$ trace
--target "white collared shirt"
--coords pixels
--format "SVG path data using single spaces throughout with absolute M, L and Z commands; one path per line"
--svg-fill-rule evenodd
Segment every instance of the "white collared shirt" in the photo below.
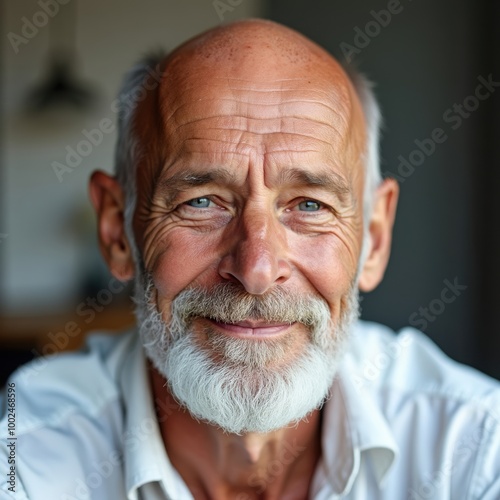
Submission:
M 323 412 L 322 435 L 322 454 L 313 478 L 310 496 L 314 500 L 348 499 L 365 500 L 440 499 L 500 500 L 500 383 L 446 358 L 430 340 L 414 329 L 404 329 L 397 336 L 379 324 L 358 322 L 346 355 Z M 193 498 L 179 474 L 172 466 L 165 451 L 156 416 L 143 351 L 135 331 L 119 336 L 93 336 L 85 351 L 37 360 L 17 370 L 8 383 L 15 383 L 15 443 L 16 494 L 9 494 L 8 458 L 10 453 L 5 393 L 2 398 L 2 418 L 0 422 L 0 499 L 61 500 L 189 500 Z M 275 469 L 268 471 L 265 481 L 272 482 Z

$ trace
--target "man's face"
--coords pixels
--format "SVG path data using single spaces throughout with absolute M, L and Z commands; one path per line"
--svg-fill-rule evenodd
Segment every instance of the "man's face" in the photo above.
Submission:
M 169 383 L 173 395 L 197 417 L 217 424 L 231 432 L 267 432 L 302 418 L 323 402 L 336 370 L 338 355 L 357 311 L 357 271 L 363 235 L 362 215 L 364 123 L 359 103 L 344 73 L 331 61 L 307 52 L 277 54 L 269 45 L 260 44 L 257 51 L 244 43 L 236 56 L 232 52 L 219 59 L 216 51 L 185 50 L 169 59 L 155 103 L 160 103 L 159 117 L 152 118 L 145 105 L 136 122 L 144 161 L 137 168 L 138 192 L 134 229 L 146 276 L 137 281 L 136 296 L 140 329 L 150 358 Z M 156 165 L 148 157 L 148 149 L 160 151 L 162 160 Z M 156 140 L 147 137 L 154 123 Z
M 362 200 L 363 180 L 361 158 L 364 130 L 359 107 L 342 72 L 334 67 L 315 71 L 306 65 L 289 70 L 264 54 L 250 53 L 239 70 L 240 61 L 225 70 L 197 59 L 182 65 L 175 60 L 160 89 L 161 117 L 165 162 L 154 169 L 139 169 L 139 191 L 136 224 L 140 236 L 138 240 L 145 266 L 153 280 L 156 306 L 167 323 L 170 319 L 172 302 L 179 293 L 190 288 L 209 288 L 219 283 L 234 282 L 250 295 L 264 295 L 279 286 L 289 292 L 322 298 L 327 305 L 333 322 L 338 322 L 345 301 L 355 279 L 362 240 Z M 193 320 L 192 329 L 201 346 L 205 343 L 207 328 L 226 336 L 257 341 L 287 337 L 290 349 L 275 365 L 289 365 L 303 350 L 308 340 L 308 332 L 304 325 L 256 320 L 227 324 L 200 317 Z
M 358 312 L 357 288 L 370 292 L 381 281 L 388 259 L 398 191 L 395 181 L 385 180 L 378 186 L 369 223 L 363 221 L 364 170 L 366 135 L 362 108 L 351 84 L 336 62 L 316 45 L 292 31 L 269 22 L 252 20 L 212 30 L 180 47 L 164 62 L 162 82 L 134 111 L 132 130 L 137 145 L 136 176 L 137 198 L 132 226 L 137 252 L 125 238 L 123 190 L 116 179 L 98 171 L 91 179 L 91 197 L 99 216 L 100 247 L 113 274 L 124 281 L 135 274 L 138 323 L 147 354 L 177 400 L 196 417 L 216 424 L 230 432 L 268 432 L 299 420 L 322 404 L 337 369 L 339 354 Z M 364 229 L 367 229 L 366 260 L 359 265 Z

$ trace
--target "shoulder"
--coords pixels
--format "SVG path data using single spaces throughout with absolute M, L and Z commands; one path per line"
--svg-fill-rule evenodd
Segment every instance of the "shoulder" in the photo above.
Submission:
M 500 383 L 474 369 L 451 360 L 426 336 L 414 328 L 404 328 L 397 334 L 388 328 L 374 323 L 359 322 L 354 332 L 346 358 L 349 374 L 356 393 L 372 399 L 383 415 L 398 444 L 400 456 L 399 461 L 402 469 L 404 464 L 418 480 L 415 487 L 434 491 L 437 499 L 448 488 L 452 498 L 458 497 L 468 490 L 471 498 L 496 498 L 500 491 Z
M 422 392 L 460 401 L 486 402 L 498 398 L 500 389 L 500 383 L 475 369 L 452 360 L 424 334 L 413 328 L 405 328 L 396 333 L 389 328 L 375 323 L 359 321 L 354 330 L 348 352 L 351 366 L 355 368 L 360 379 L 358 383 L 376 388 L 383 388 L 417 393 Z
M 14 454 L 18 480 L 31 488 L 53 476 L 56 483 L 73 481 L 76 473 L 83 473 L 87 463 L 98 460 L 109 452 L 120 450 L 120 430 L 123 426 L 122 407 L 119 380 L 127 358 L 137 345 L 136 332 L 128 332 L 120 335 L 91 335 L 82 351 L 39 358 L 21 367 L 10 377 L 2 394 L 0 429 L 0 461 L 5 462 Z M 4 476 L 0 481 L 0 490 L 9 491 Z M 58 474 L 58 470 L 67 470 L 68 474 Z M 9 446 L 17 448 L 12 454 Z M 13 434 L 16 439 L 13 446 L 12 441 Z M 23 489 L 19 483 L 17 492 Z
M 89 337 L 85 346 L 81 351 L 37 358 L 16 370 L 9 379 L 3 394 L 4 399 L 9 388 L 15 395 L 17 411 L 16 431 L 18 435 L 32 431 L 42 425 L 53 424 L 72 411 L 77 411 L 91 416 L 111 400 L 119 396 L 116 381 L 119 376 L 123 360 L 131 348 L 134 340 L 132 331 L 116 336 L 95 334 Z M 1 413 L 2 421 L 6 416 L 6 407 L 3 403 Z

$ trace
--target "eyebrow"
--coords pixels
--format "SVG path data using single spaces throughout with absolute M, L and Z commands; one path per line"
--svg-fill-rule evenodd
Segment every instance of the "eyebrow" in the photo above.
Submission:
M 168 205 L 173 204 L 180 193 L 194 187 L 210 184 L 230 184 L 236 181 L 234 174 L 223 168 L 216 168 L 209 171 L 197 172 L 190 170 L 185 170 L 177 173 L 167 178 L 161 179 L 158 184 L 156 190 L 165 194 L 165 200 Z
M 300 168 L 290 168 L 280 172 L 279 177 L 280 184 L 285 184 L 302 186 L 317 187 L 321 188 L 339 197 L 341 201 L 343 200 L 351 194 L 351 188 L 349 183 L 339 174 L 331 170 L 326 170 L 316 173 L 311 172 Z
M 169 205 L 174 203 L 180 193 L 191 188 L 211 184 L 228 185 L 237 184 L 236 176 L 225 168 L 217 168 L 207 171 L 197 172 L 190 170 L 184 170 L 164 179 L 160 179 L 155 191 L 162 193 L 167 204 Z M 323 171 L 318 173 L 314 173 L 300 168 L 288 168 L 281 171 L 278 176 L 278 185 L 290 185 L 316 187 L 321 188 L 337 196 L 341 201 L 345 201 L 347 197 L 351 194 L 351 189 L 349 183 L 341 176 L 333 171 Z

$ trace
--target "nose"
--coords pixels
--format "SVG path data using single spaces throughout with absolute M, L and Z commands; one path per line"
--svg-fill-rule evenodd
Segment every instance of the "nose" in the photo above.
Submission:
M 248 293 L 256 295 L 264 294 L 277 284 L 281 284 L 288 280 L 291 274 L 291 268 L 288 258 L 288 247 L 285 229 L 274 214 L 255 210 L 247 211 L 242 215 L 237 228 L 229 237 L 229 249 L 220 262 L 218 272 L 224 279 L 240 283 Z

